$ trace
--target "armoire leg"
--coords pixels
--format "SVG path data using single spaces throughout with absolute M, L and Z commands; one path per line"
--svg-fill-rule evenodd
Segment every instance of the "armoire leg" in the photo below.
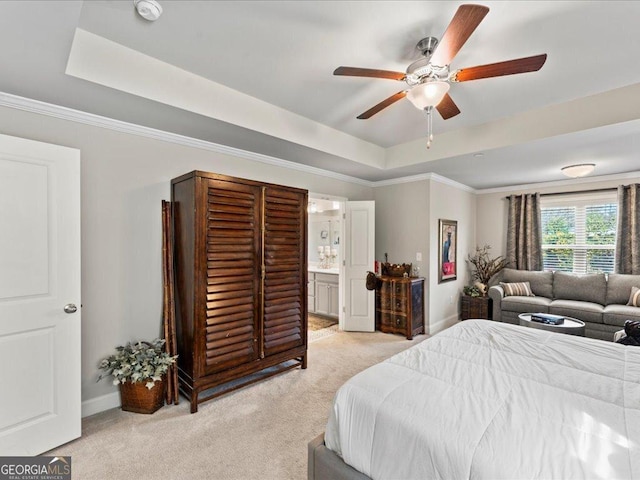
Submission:
M 190 412 L 195 414 L 198 410 L 198 393 L 196 392 L 192 392 L 190 402 Z

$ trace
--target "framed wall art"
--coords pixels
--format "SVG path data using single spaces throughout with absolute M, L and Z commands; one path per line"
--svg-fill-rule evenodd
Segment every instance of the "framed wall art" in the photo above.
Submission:
M 457 246 L 457 221 L 441 219 L 439 221 L 439 258 L 438 262 L 439 266 L 438 279 L 438 284 L 447 281 L 456 280 L 457 276 L 457 262 L 456 258 Z

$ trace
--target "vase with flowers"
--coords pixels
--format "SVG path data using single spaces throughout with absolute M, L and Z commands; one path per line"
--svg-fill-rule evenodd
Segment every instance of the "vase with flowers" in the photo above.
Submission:
M 474 297 L 486 296 L 490 279 L 496 274 L 506 267 L 507 263 L 506 259 L 501 256 L 492 258 L 489 252 L 491 248 L 488 244 L 481 247 L 476 247 L 474 255 L 469 254 L 467 260 L 472 266 L 472 274 L 473 284 L 464 287 L 464 294 Z

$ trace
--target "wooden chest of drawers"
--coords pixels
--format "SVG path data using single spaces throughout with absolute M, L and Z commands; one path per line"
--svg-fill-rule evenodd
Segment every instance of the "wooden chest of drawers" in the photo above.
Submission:
M 386 333 L 396 333 L 404 335 L 409 339 L 416 335 L 424 332 L 424 278 L 412 278 L 381 276 L 376 291 L 375 299 L 376 317 L 376 329 Z

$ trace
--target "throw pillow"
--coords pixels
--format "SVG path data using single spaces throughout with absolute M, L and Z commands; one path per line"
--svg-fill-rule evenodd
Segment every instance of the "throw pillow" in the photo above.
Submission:
M 637 287 L 632 287 L 631 294 L 628 302 L 627 305 L 630 306 L 640 307 L 640 289 Z
M 499 282 L 504 291 L 505 296 L 535 296 L 532 291 L 530 286 L 530 282 L 523 282 L 507 283 Z

